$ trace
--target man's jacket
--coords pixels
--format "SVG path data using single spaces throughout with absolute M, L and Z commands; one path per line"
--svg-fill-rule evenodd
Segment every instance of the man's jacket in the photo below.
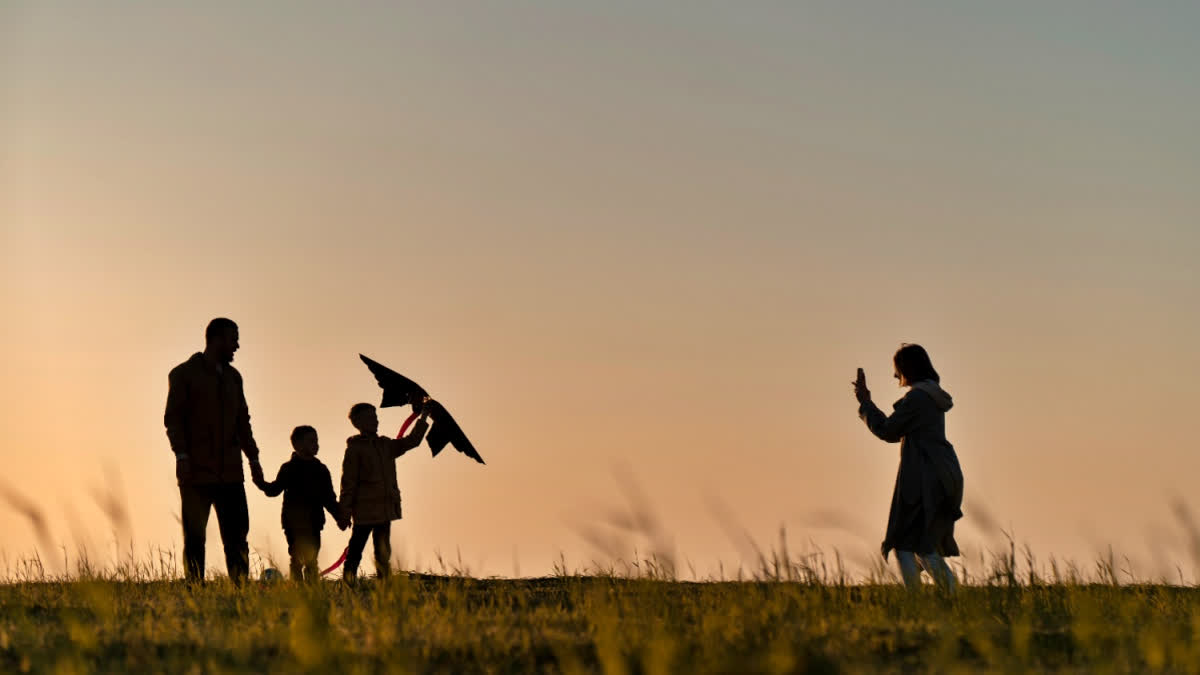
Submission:
M 164 420 L 171 449 L 176 455 L 187 454 L 191 471 L 184 481 L 189 484 L 243 483 L 242 452 L 252 461 L 257 461 L 259 451 L 252 434 L 241 374 L 229 364 L 224 364 L 219 371 L 202 353 L 196 353 L 190 359 L 176 367 L 169 373 L 169 389 Z

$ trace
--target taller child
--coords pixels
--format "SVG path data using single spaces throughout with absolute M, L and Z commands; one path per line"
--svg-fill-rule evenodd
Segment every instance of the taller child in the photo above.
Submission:
M 423 412 L 410 433 L 403 438 L 395 439 L 378 435 L 378 419 L 375 406 L 358 402 L 349 413 L 350 421 L 360 433 L 348 439 L 342 468 L 340 502 L 342 517 L 338 526 L 343 526 L 352 519 L 353 527 L 345 562 L 344 579 L 355 580 L 367 538 L 373 539 L 377 575 L 382 579 L 390 575 L 390 522 L 401 518 L 401 501 L 394 460 L 421 443 L 428 429 L 427 417 L 430 405 L 423 406 Z

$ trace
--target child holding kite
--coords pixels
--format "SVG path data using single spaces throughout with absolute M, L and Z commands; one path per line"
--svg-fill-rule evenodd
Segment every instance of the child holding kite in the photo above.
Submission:
M 375 406 L 359 402 L 350 409 L 349 419 L 360 434 L 348 438 L 342 469 L 339 526 L 344 527 L 352 522 L 353 526 L 345 562 L 343 578 L 351 582 L 355 579 L 368 536 L 373 539 L 377 575 L 381 578 L 389 577 L 391 552 L 390 537 L 391 521 L 401 519 L 401 499 L 396 476 L 395 459 L 422 443 L 428 428 L 427 416 L 431 406 L 426 405 L 411 433 L 396 440 L 378 435 L 378 419 Z

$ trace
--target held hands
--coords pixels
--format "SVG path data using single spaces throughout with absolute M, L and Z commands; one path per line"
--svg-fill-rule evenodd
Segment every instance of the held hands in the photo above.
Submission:
M 871 400 L 871 395 L 866 383 L 865 374 L 863 368 L 858 368 L 856 380 L 852 383 L 856 399 L 861 404 L 865 403 Z

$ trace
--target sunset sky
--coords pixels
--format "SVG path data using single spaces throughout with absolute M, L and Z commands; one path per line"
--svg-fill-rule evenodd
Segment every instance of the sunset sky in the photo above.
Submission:
M 397 461 L 406 518 L 393 526 L 393 544 L 408 566 L 433 566 L 438 551 L 478 574 L 545 575 L 562 554 L 572 567 L 606 559 L 587 535 L 631 507 L 630 475 L 682 562 L 702 573 L 750 562 L 728 520 L 768 547 L 785 527 L 794 552 L 838 548 L 852 562 L 879 555 L 898 450 L 872 438 L 858 418 L 850 384 L 859 365 L 884 410 L 898 397 L 889 359 L 902 341 L 926 345 L 957 404 L 947 421 L 967 482 L 960 541 L 973 557 L 993 538 L 986 515 L 1037 551 L 1089 560 L 1109 543 L 1151 575 L 1192 560 L 1170 503 L 1181 498 L 1200 513 L 1200 458 L 1196 438 L 1200 351 L 1200 4 L 1183 2 L 477 2 L 465 3 L 7 2 L 0 6 L 0 288 L 5 317 L 0 335 L 0 486 L 44 511 L 55 545 L 112 552 L 113 524 L 96 497 L 114 493 L 133 515 L 128 534 L 137 550 L 180 547 L 179 498 L 162 418 L 169 369 L 202 348 L 206 321 L 226 315 L 241 325 L 240 369 L 268 475 L 290 456 L 289 430 L 302 423 L 319 429 L 322 457 L 337 481 L 353 402 L 378 402 L 379 390 L 356 356 L 362 352 L 418 380 L 451 409 L 489 464 L 422 449 Z M 249 485 L 252 551 L 286 559 L 279 505 Z M 10 564 L 39 545 L 29 518 L 0 501 L 0 550 Z M 335 560 L 348 534 L 326 529 L 321 562 Z M 381 410 L 381 429 L 395 432 L 407 410 Z M 654 547 L 635 535 L 620 538 L 625 556 Z M 207 562 L 222 567 L 214 516 Z

